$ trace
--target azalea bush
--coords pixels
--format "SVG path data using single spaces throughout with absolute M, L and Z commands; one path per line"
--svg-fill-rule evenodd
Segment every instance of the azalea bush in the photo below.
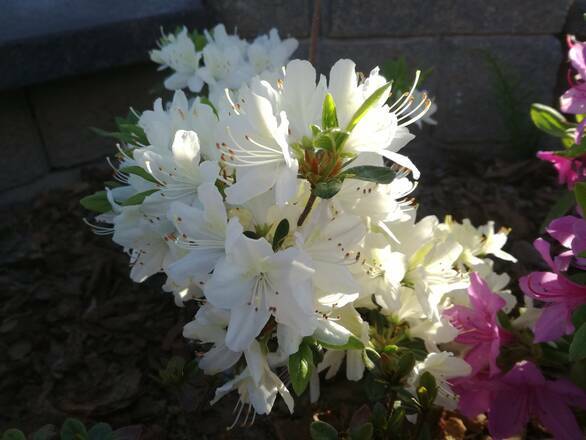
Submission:
M 326 76 L 318 74 L 310 61 L 289 59 L 299 44 L 292 38 L 281 40 L 276 29 L 249 42 L 219 26 L 200 34 L 184 28 L 162 38 L 150 58 L 171 73 L 163 85 L 174 92 L 172 102 L 155 101 L 152 109 L 117 119 L 118 154 L 110 162 L 116 179 L 81 203 L 96 214 L 88 222 L 97 234 L 110 235 L 130 256 L 130 278 L 139 283 L 160 272 L 165 276 L 164 290 L 173 294 L 178 307 L 191 300 L 199 304 L 196 315 L 184 328 L 183 335 L 197 344 L 199 369 L 208 375 L 220 375 L 226 381 L 216 389 L 212 405 L 229 393 L 239 394 L 232 426 L 253 424 L 256 415 L 270 414 L 278 397 L 293 414 L 296 397 L 318 401 L 321 382 L 342 374 L 350 381 L 362 381 L 370 404 L 361 426 L 335 427 L 319 421 L 310 428 L 314 438 L 428 438 L 436 436 L 442 411 L 460 411 L 471 418 L 487 411 L 490 431 L 497 439 L 520 433 L 533 415 L 558 438 L 571 438 L 581 431 L 570 408 L 586 403 L 586 395 L 567 373 L 583 355 L 578 336 L 572 342 L 572 312 L 578 313 L 576 326 L 586 320 L 580 304 L 586 303 L 585 287 L 565 273 L 583 267 L 582 242 L 578 235 L 585 223 L 578 215 L 551 226 L 550 234 L 569 249 L 553 260 L 545 241 L 537 244 L 553 272 L 532 274 L 520 281 L 527 299 L 520 305 L 508 289 L 509 276 L 494 270 L 494 260 L 515 261 L 503 248 L 509 231 L 490 222 L 477 227 L 468 220 L 417 218 L 417 203 L 411 196 L 420 174 L 414 163 L 399 151 L 415 137 L 413 124 L 432 123 L 435 106 L 421 86 L 422 73 L 410 71 L 403 60 L 393 60 L 363 76 L 348 58 L 337 61 Z M 567 140 L 575 128 L 552 109 L 536 107 L 544 119 L 559 121 Z

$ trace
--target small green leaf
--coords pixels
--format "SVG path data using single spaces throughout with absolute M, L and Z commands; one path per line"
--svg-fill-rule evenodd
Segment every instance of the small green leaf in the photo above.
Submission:
M 373 92 L 363 103 L 354 114 L 352 118 L 348 124 L 346 128 L 346 132 L 351 132 L 354 128 L 359 122 L 367 113 L 372 107 L 380 101 L 382 97 L 391 86 L 392 82 L 388 82 Z
M 118 170 L 120 171 L 120 172 L 128 174 L 133 174 L 138 176 L 150 182 L 158 184 L 159 182 L 150 174 L 145 170 L 139 166 L 127 166 L 129 167 L 124 167 Z
M 51 424 L 48 424 L 43 426 L 34 433 L 32 437 L 32 440 L 50 440 L 55 438 L 57 434 L 56 433 L 55 426 Z
M 275 252 L 280 249 L 285 239 L 289 232 L 289 223 L 287 219 L 283 219 L 278 224 L 274 234 L 273 239 L 272 247 Z
M 586 358 L 586 324 L 582 324 L 582 325 L 574 334 L 572 342 L 570 346 L 569 352 L 569 356 L 571 361 L 575 361 L 580 360 Z
M 338 433 L 336 429 L 328 423 L 320 421 L 314 421 L 310 426 L 310 434 L 312 440 L 338 440 Z
M 535 126 L 542 131 L 550 135 L 557 137 L 564 137 L 566 134 L 566 130 L 572 127 L 572 124 L 568 123 L 568 122 L 561 113 L 550 107 L 542 104 L 535 103 L 531 105 L 530 116 Z
M 388 184 L 392 182 L 396 175 L 394 171 L 388 167 L 370 166 L 359 166 L 351 168 L 343 172 L 342 175 L 346 178 L 351 178 L 371 182 L 383 184 Z
M 341 345 L 335 345 L 322 340 L 314 334 L 317 340 L 324 348 L 338 350 L 361 350 L 365 348 L 364 343 L 359 339 L 353 335 L 350 335 L 346 343 Z
M 23 432 L 17 429 L 8 429 L 3 433 L 1 438 L 0 439 L 1 440 L 26 440 L 26 437 Z
M 313 353 L 310 347 L 306 344 L 301 344 L 298 351 L 289 357 L 288 364 L 288 369 L 294 391 L 299 397 L 305 390 L 309 383 L 312 371 L 314 367 L 313 358 Z
M 112 207 L 108 200 L 106 191 L 99 191 L 91 195 L 84 197 L 80 200 L 80 204 L 86 209 L 95 212 L 100 213 L 104 213 L 112 211 Z
M 388 429 L 391 434 L 401 434 L 403 433 L 402 429 L 406 414 L 404 409 L 400 407 L 394 409 L 391 415 L 388 420 Z
M 564 191 L 559 197 L 555 204 L 551 207 L 540 229 L 543 233 L 548 225 L 555 219 L 565 215 L 576 203 L 575 195 L 571 192 Z
M 583 285 L 586 285 L 586 272 L 578 272 L 570 275 L 569 276 L 570 280 L 575 283 Z
M 374 431 L 372 423 L 366 423 L 360 426 L 352 428 L 350 435 L 351 440 L 372 440 Z
M 61 440 L 88 440 L 88 434 L 85 425 L 80 421 L 76 419 L 72 418 L 66 419 L 61 428 L 60 436 Z
M 114 434 L 112 429 L 110 425 L 106 423 L 96 423 L 88 432 L 88 440 L 114 440 Z
M 373 424 L 377 431 L 386 431 L 388 426 L 387 410 L 381 402 L 377 402 L 374 406 L 372 412 L 372 418 Z
M 400 378 L 403 378 L 409 375 L 413 369 L 415 365 L 416 361 L 415 356 L 411 351 L 406 351 L 398 360 L 397 376 Z
M 324 99 L 322 107 L 322 129 L 325 130 L 331 128 L 335 128 L 339 126 L 338 121 L 335 103 L 331 94 L 327 93 Z
M 586 182 L 578 182 L 574 187 L 574 193 L 576 200 L 577 203 L 581 209 L 583 214 L 586 214 Z
M 586 323 L 586 304 L 584 304 L 581 306 L 573 312 L 572 319 L 573 324 L 575 328 L 579 328 L 582 324 Z
M 497 317 L 498 323 L 502 328 L 509 331 L 513 331 L 513 327 L 508 315 L 502 310 L 497 311 Z
M 419 385 L 417 389 L 417 395 L 419 400 L 421 404 L 424 408 L 430 408 L 436 398 L 438 389 L 437 388 L 437 384 L 434 376 L 430 373 L 426 371 L 421 376 L 419 381 Z
M 575 158 L 586 154 L 586 141 L 582 142 L 578 145 L 574 144 L 572 139 L 572 143 L 567 149 L 563 150 L 554 151 L 555 155 L 562 157 L 571 158 Z
M 313 189 L 313 194 L 323 199 L 329 199 L 333 197 L 341 190 L 343 179 L 333 179 L 329 181 L 318 182 Z
M 139 193 L 135 194 L 127 199 L 123 202 L 120 204 L 123 206 L 130 206 L 142 204 L 144 202 L 145 198 L 154 193 L 158 191 L 158 189 L 151 189 L 153 190 L 149 190 Z

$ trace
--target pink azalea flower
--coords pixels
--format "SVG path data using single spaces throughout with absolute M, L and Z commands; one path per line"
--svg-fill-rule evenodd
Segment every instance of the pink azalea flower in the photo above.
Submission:
M 586 167 L 584 166 L 583 157 L 573 158 L 569 158 L 556 155 L 554 151 L 539 151 L 537 154 L 538 158 L 552 163 L 558 174 L 558 180 L 559 184 L 566 184 L 571 191 L 575 183 L 586 177 Z
M 499 384 L 494 386 L 490 395 L 489 410 L 489 431 L 496 439 L 504 439 L 521 433 L 532 416 L 537 417 L 546 429 L 557 439 L 564 440 L 583 439 L 584 435 L 575 418 L 570 406 L 577 406 L 586 409 L 586 393 L 566 379 L 547 380 L 538 368 L 532 362 L 523 361 L 518 363 L 499 380 Z
M 498 385 L 499 376 L 489 377 L 488 372 L 484 371 L 474 376 L 470 376 L 462 378 L 452 379 L 450 384 L 454 392 L 459 396 L 458 409 L 464 416 L 473 419 L 481 413 L 489 412 L 491 396 L 493 392 Z
M 572 251 L 568 254 L 576 258 L 576 266 L 585 269 L 586 267 L 586 259 L 578 256 L 586 250 L 586 221 L 582 218 L 574 216 L 565 216 L 560 218 L 553 220 L 547 228 L 546 231 L 565 247 Z
M 583 81 L 586 81 L 586 44 L 578 42 L 576 42 L 570 49 L 568 54 L 573 68 L 574 68 L 580 77 L 581 82 L 573 86 L 560 97 L 560 107 L 563 112 L 574 114 L 582 114 L 586 113 L 586 83 Z
M 582 304 L 586 303 L 586 286 L 575 283 L 560 272 L 566 269 L 569 263 L 568 255 L 558 257 L 555 263 L 550 254 L 550 246 L 548 242 L 540 238 L 534 242 L 534 246 L 551 268 L 553 272 L 534 272 L 520 279 L 519 283 L 522 290 L 529 297 L 546 303 L 534 329 L 535 337 L 535 342 L 542 342 L 555 340 L 566 334 L 572 333 L 574 329 L 571 319 L 572 312 Z
M 471 284 L 468 290 L 471 307 L 466 307 L 458 305 L 451 307 L 443 313 L 460 332 L 454 341 L 471 346 L 464 359 L 472 368 L 471 374 L 474 375 L 489 365 L 490 375 L 497 374 L 500 370 L 495 362 L 500 352 L 500 346 L 510 340 L 512 336 L 498 325 L 497 314 L 506 304 L 505 300 L 490 290 L 485 281 L 475 272 L 470 275 Z

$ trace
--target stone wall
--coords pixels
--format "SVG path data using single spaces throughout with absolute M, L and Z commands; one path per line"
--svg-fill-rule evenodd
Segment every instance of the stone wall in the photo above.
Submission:
M 552 104 L 564 56 L 562 47 L 564 31 L 585 35 L 586 29 L 582 16 L 586 9 L 585 0 L 322 0 L 322 19 L 318 55 L 318 68 L 325 73 L 336 59 L 343 57 L 354 59 L 361 70 L 366 71 L 390 58 L 404 56 L 413 67 L 434 68 L 427 86 L 438 104 L 437 127 L 427 127 L 408 152 L 419 158 L 421 167 L 431 166 L 445 148 L 457 148 L 480 154 L 506 153 L 508 136 L 494 96 L 493 72 L 486 61 L 486 53 L 490 55 L 512 75 L 522 79 L 522 86 L 528 90 L 522 105 L 537 101 Z M 9 90 L 0 92 L 0 147 L 5 154 L 0 164 L 0 204 L 27 199 L 44 189 L 78 179 L 80 167 L 101 163 L 104 156 L 114 151 L 112 143 L 92 133 L 88 127 L 113 128 L 112 117 L 125 114 L 130 105 L 140 110 L 149 107 L 160 89 L 161 78 L 153 65 L 146 63 Z M 236 27 L 241 35 L 250 37 L 276 26 L 283 35 L 293 35 L 302 42 L 297 56 L 306 57 L 313 4 L 311 0 L 210 0 L 203 5 L 213 21 L 224 22 L 229 29 Z M 35 58 L 22 60 L 30 65 L 35 64 Z

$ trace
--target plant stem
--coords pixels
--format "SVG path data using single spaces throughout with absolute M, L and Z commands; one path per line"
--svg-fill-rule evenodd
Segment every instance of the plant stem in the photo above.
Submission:
M 312 65 L 315 65 L 317 52 L 317 47 L 319 30 L 320 20 L 320 0 L 314 0 L 314 8 L 312 20 L 311 31 L 311 40 L 309 52 L 309 60 Z
M 307 217 L 310 212 L 315 201 L 317 197 L 313 194 L 311 194 L 305 206 L 303 211 L 300 216 L 297 223 L 297 227 L 301 227 L 303 223 Z

